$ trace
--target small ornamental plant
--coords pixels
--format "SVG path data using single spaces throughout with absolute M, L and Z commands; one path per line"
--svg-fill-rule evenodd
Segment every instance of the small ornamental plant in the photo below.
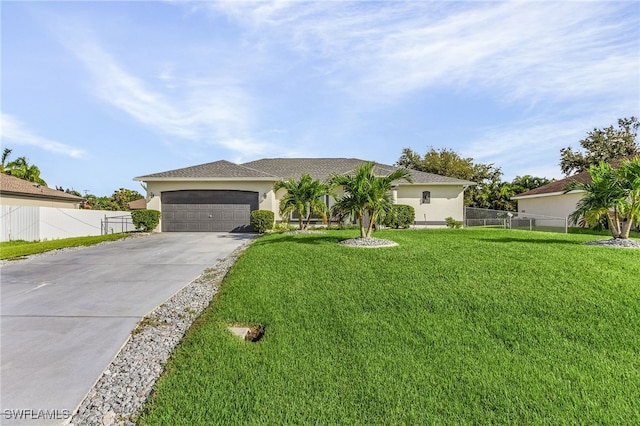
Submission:
M 160 211 L 154 210 L 140 209 L 142 210 L 135 210 L 131 212 L 132 222 L 136 229 L 141 231 L 148 232 L 153 230 L 159 225 Z
M 273 212 L 268 210 L 255 210 L 251 212 L 250 219 L 250 223 L 254 231 L 261 234 L 269 230 L 273 229 L 274 224 L 275 216 Z

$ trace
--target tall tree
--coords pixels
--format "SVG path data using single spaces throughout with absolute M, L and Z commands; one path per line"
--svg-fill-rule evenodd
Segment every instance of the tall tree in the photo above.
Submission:
M 119 210 L 119 206 L 114 202 L 113 202 L 111 198 L 106 196 L 96 196 L 92 194 L 86 194 L 84 197 L 91 209 L 96 210 L 102 210 L 115 211 Z
M 586 138 L 579 141 L 580 145 L 585 152 L 575 151 L 570 147 L 561 149 L 561 158 L 560 163 L 561 171 L 566 175 L 582 172 L 587 170 L 589 166 L 597 164 L 602 161 L 609 162 L 634 154 L 640 153 L 640 146 L 637 142 L 637 134 L 640 123 L 636 117 L 633 116 L 629 118 L 622 118 L 618 120 L 618 129 L 611 126 L 601 129 L 595 128 L 587 134 Z
M 130 210 L 129 206 L 129 202 L 144 198 L 143 195 L 134 190 L 122 188 L 114 192 L 111 197 L 111 201 L 118 206 L 118 210 L 125 211 Z
M 503 182 L 498 186 L 497 191 L 493 191 L 494 198 L 492 202 L 496 209 L 513 211 L 517 210 L 517 202 L 510 198 L 516 195 L 520 194 L 547 184 L 553 182 L 553 179 L 549 179 L 542 177 L 536 177 L 529 175 L 525 175 L 523 176 L 517 176 L 510 182 Z
M 464 197 L 465 205 L 471 207 L 494 208 L 498 207 L 494 201 L 499 194 L 502 174 L 501 169 L 496 167 L 492 164 L 475 163 L 473 158 L 464 158 L 454 151 L 446 148 L 438 150 L 432 147 L 422 156 L 408 148 L 404 148 L 401 156 L 396 164 L 406 168 L 474 182 L 478 185 L 466 189 Z
M 364 162 L 355 170 L 354 174 L 334 175 L 330 178 L 330 185 L 335 186 L 341 186 L 344 192 L 343 196 L 337 199 L 334 211 L 354 215 L 359 222 L 361 239 L 371 237 L 372 230 L 377 218 L 382 217 L 392 209 L 391 191 L 392 185 L 399 180 L 405 180 L 412 183 L 412 176 L 410 171 L 403 167 L 397 169 L 387 176 L 376 176 L 374 171 L 375 163 L 371 162 Z M 368 214 L 368 223 L 365 230 L 364 215 Z
M 293 179 L 283 180 L 279 181 L 274 184 L 274 192 L 284 188 L 287 192 L 280 201 L 280 213 L 285 216 L 289 216 L 293 212 L 298 212 L 299 230 L 305 229 L 309 225 L 312 214 L 316 213 L 320 214 L 325 212 L 327 208 L 326 204 L 321 199 L 324 195 L 328 194 L 329 189 L 327 185 L 315 180 L 308 174 L 303 174 L 299 180 Z M 305 217 L 307 221 L 306 226 L 304 221 Z

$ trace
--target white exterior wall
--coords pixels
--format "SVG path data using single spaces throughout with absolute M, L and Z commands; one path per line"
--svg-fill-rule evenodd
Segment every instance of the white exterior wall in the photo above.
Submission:
M 6 195 L 0 196 L 0 205 L 25 206 L 61 208 L 70 209 L 78 209 L 80 205 L 80 201 L 68 200 L 70 201 L 57 200 L 53 200 L 41 198 L 34 198 Z
M 85 236 L 102 235 L 102 221 L 105 217 L 124 216 L 130 217 L 131 213 L 122 211 L 84 210 L 78 209 L 24 206 L 10 206 L 2 205 L 0 211 L 0 235 L 1 241 L 17 240 L 36 241 Z
M 565 218 L 575 211 L 577 202 L 582 198 L 583 194 L 579 192 L 573 193 L 534 197 L 517 200 L 518 204 L 518 213 L 533 214 Z
M 428 185 L 399 185 L 397 192 L 397 204 L 405 204 L 414 207 L 416 215 L 415 221 L 419 224 L 425 222 L 429 225 L 445 224 L 445 218 L 450 217 L 459 221 L 463 221 L 464 207 L 464 188 L 460 186 Z M 426 204 L 421 203 L 423 191 L 430 191 L 431 196 L 430 203 Z

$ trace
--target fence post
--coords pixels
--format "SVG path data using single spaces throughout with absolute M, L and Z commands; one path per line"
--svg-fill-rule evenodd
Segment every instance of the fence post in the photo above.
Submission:
M 532 219 L 531 218 L 529 219 L 530 223 L 530 231 L 532 231 Z
M 568 233 L 568 217 L 565 217 L 565 233 Z

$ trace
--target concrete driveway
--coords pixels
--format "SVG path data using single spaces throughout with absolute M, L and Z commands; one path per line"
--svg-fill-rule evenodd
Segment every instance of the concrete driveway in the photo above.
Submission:
M 226 257 L 253 235 L 247 234 L 207 233 L 159 233 L 100 245 L 6 264 L 0 268 L 1 291 L 0 334 L 0 424 L 65 424 L 104 370 L 120 349 L 139 320 L 222 258 Z

